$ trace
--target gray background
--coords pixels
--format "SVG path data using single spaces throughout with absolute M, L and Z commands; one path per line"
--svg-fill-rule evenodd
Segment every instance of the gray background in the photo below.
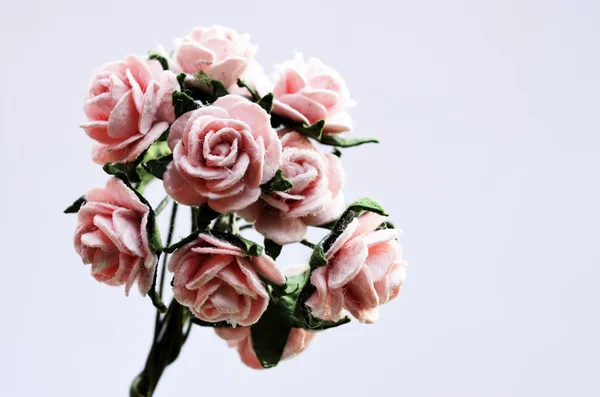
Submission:
M 600 40 L 598 25 L 600 5 L 597 1 L 271 1 L 31 1 L 3 2 L 0 6 L 1 218 L 0 385 L 3 396 L 123 396 L 144 362 L 152 334 L 153 308 L 147 299 L 96 283 L 75 253 L 71 242 L 76 217 L 61 214 L 64 207 L 91 187 L 102 185 L 107 177 L 89 160 L 90 141 L 77 126 L 83 120 L 82 97 L 94 67 L 132 52 L 142 54 L 159 42 L 170 48 L 172 39 L 199 25 L 221 23 L 249 33 L 260 48 L 257 58 L 267 67 L 293 56 L 293 48 L 320 58 L 342 72 L 359 106 L 351 112 L 357 122 L 353 136 L 377 135 L 384 143 L 345 151 L 343 159 L 349 178 L 345 189 L 349 200 L 369 195 L 381 200 L 404 231 L 401 240 L 409 266 L 408 280 L 398 299 L 382 308 L 380 320 L 373 326 L 354 324 L 321 334 L 305 353 L 275 369 L 259 372 L 245 368 L 234 353 L 208 329 L 195 329 L 179 360 L 166 371 L 156 396 L 195 395 L 305 395 L 508 396 L 600 396 L 598 303 L 600 194 L 599 166 Z M 286 250 L 282 263 L 302 263 L 310 252 L 300 245 Z M 150 190 L 153 203 L 161 199 L 160 185 Z M 180 236 L 187 232 L 185 221 L 177 231 Z

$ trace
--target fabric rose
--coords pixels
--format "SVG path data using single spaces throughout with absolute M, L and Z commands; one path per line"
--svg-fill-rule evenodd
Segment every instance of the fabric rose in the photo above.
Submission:
M 84 263 L 92 265 L 92 276 L 98 281 L 115 286 L 125 284 L 125 291 L 127 296 L 135 280 L 141 294 L 146 295 L 150 288 L 152 283 L 158 258 L 156 254 L 150 251 L 147 230 L 149 208 L 119 179 L 114 177 L 109 180 L 104 188 L 91 189 L 86 196 L 86 204 L 78 211 L 78 222 L 74 238 L 74 246 Z
M 273 113 L 307 124 L 311 124 L 319 120 L 325 120 L 324 133 L 339 133 L 349 131 L 352 127 L 351 119 L 346 109 L 355 105 L 351 97 L 344 81 L 337 71 L 326 65 L 316 58 L 312 58 L 306 63 L 301 54 L 296 54 L 295 60 L 285 62 L 278 66 L 277 75 L 273 92 L 275 97 Z
M 311 282 L 317 289 L 305 303 L 312 311 L 313 315 L 324 320 L 337 321 L 341 319 L 343 309 L 347 310 L 361 322 L 372 323 L 378 319 L 378 305 L 385 303 L 397 296 L 406 276 L 406 263 L 402 258 L 401 249 L 397 239 L 401 231 L 394 229 L 386 229 L 376 230 L 385 218 L 375 213 L 367 212 L 352 221 L 334 242 L 325 254 L 329 264 L 317 269 L 311 274 Z
M 275 262 L 266 254 L 256 257 L 247 256 L 241 248 L 219 239 L 209 234 L 200 234 L 197 239 L 178 249 L 171 257 L 168 268 L 174 275 L 174 295 L 178 302 L 188 307 L 201 320 L 211 322 L 226 321 L 233 325 L 247 326 L 256 323 L 267 307 L 269 300 L 269 294 L 259 275 L 277 284 L 285 284 L 285 277 L 277 268 Z
M 175 75 L 172 71 L 163 71 L 158 61 L 143 59 L 135 55 L 128 55 L 122 61 L 109 63 L 98 68 L 93 74 L 84 106 L 84 112 L 89 120 L 80 125 L 90 137 L 100 143 L 93 150 L 92 155 L 94 162 L 101 164 L 106 162 L 133 161 L 162 134 L 175 119 L 172 103 L 172 92 L 180 88 Z
M 188 36 L 175 40 L 174 58 L 183 72 L 190 74 L 194 74 L 201 71 L 209 74 L 215 79 L 219 80 L 228 88 L 236 85 L 237 79 L 243 75 L 249 64 L 254 58 L 256 51 L 256 47 L 252 45 L 248 34 L 241 34 L 230 28 L 215 25 L 210 27 L 198 27 L 192 30 Z
M 336 219 L 342 212 L 344 208 L 344 200 L 342 190 L 345 180 L 345 175 L 338 157 L 332 154 L 322 154 L 314 147 L 308 139 L 296 132 L 289 132 L 282 136 L 283 155 L 280 167 L 284 175 L 293 185 L 292 189 L 286 192 L 277 192 L 262 195 L 260 200 L 240 212 L 241 216 L 249 222 L 254 222 L 254 227 L 257 231 L 278 244 L 283 245 L 301 241 L 307 232 L 307 225 L 320 225 Z
M 249 367 L 255 369 L 264 369 L 257 357 L 252 344 L 251 333 L 250 328 L 246 327 L 238 327 L 236 328 L 215 328 L 217 335 L 228 342 L 229 347 L 236 348 L 242 362 Z M 316 333 L 299 328 L 292 328 L 282 354 L 281 361 L 292 358 L 306 349 L 314 337 Z
M 228 95 L 218 99 L 213 104 L 182 115 L 172 126 L 168 141 L 169 146 L 173 152 L 173 158 L 164 175 L 163 180 L 166 192 L 174 199 L 183 205 L 198 206 L 207 202 L 212 209 L 223 213 L 242 209 L 258 200 L 261 193 L 260 185 L 265 183 L 273 177 L 278 169 L 281 157 L 281 143 L 275 131 L 271 128 L 269 115 L 260 106 L 238 95 Z

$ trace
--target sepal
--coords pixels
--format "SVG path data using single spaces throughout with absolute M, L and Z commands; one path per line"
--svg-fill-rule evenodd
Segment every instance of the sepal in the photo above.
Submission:
M 200 105 L 194 101 L 194 100 L 188 93 L 181 91 L 174 91 L 172 94 L 172 101 L 176 118 L 178 118 L 185 113 L 198 109 Z
M 282 249 L 282 245 L 280 245 L 269 239 L 265 238 L 264 243 L 264 245 L 265 253 L 269 256 L 275 261 L 280 254 Z
M 264 248 L 256 243 L 241 236 L 236 234 L 222 232 L 218 232 L 213 230 L 197 230 L 173 245 L 163 249 L 163 252 L 171 253 L 191 242 L 196 240 L 201 233 L 205 233 L 236 246 L 236 247 L 240 248 L 249 256 L 258 256 L 262 255 Z
M 160 64 L 164 71 L 165 70 L 169 70 L 169 66 L 168 61 L 165 57 L 159 54 L 155 53 L 149 53 L 148 58 L 150 60 L 157 60 Z
M 72 204 L 63 211 L 66 214 L 77 213 L 80 209 L 87 201 L 85 197 L 86 196 L 81 196 Z
M 266 182 L 265 184 L 261 185 L 261 189 L 264 194 L 269 194 L 273 192 L 286 192 L 292 189 L 293 185 L 290 181 L 286 179 L 284 175 L 282 170 L 277 170 L 276 174 L 274 175 L 272 179 Z
M 250 94 L 253 100 L 257 102 L 261 99 L 260 95 L 257 92 L 250 84 L 245 81 L 241 79 L 238 79 L 237 82 L 238 87 L 242 88 L 246 88 Z
M 269 114 L 271 114 L 273 106 L 274 96 L 271 92 L 265 95 L 265 96 L 258 100 L 257 104 L 262 108 Z
M 155 177 L 162 180 L 163 179 L 163 175 L 171 161 L 173 160 L 173 154 L 168 155 L 152 159 L 144 163 L 142 163 L 142 167 L 150 174 Z

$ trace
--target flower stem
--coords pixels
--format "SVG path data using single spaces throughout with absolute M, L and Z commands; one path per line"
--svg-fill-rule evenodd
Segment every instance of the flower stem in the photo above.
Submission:
M 172 207 L 169 226 L 166 243 L 167 247 L 171 245 L 174 231 L 177 212 L 178 208 L 178 204 L 174 200 Z M 168 255 L 165 252 L 163 255 L 163 259 L 161 268 L 161 272 L 159 280 L 159 296 L 162 300 L 163 295 L 164 285 L 164 280 L 167 264 Z M 156 339 L 160 323 L 160 312 L 156 311 L 154 339 Z
M 165 369 L 176 360 L 186 339 L 189 328 L 184 332 L 184 328 L 190 320 L 187 310 L 174 299 L 172 299 L 158 332 L 148 356 L 143 370 L 133 381 L 130 388 L 130 397 L 152 397 L 152 396 Z
M 134 380 L 131 385 L 130 392 L 130 397 L 151 397 L 165 368 L 169 365 L 177 358 L 182 347 L 189 332 L 189 324 L 184 336 L 183 330 L 186 323 L 190 321 L 187 311 L 173 298 L 168 309 L 161 321 L 161 313 L 157 309 L 155 320 L 155 326 L 153 342 L 143 370 Z M 178 207 L 177 203 L 173 201 L 167 238 L 167 246 L 171 245 L 174 231 Z M 159 296 L 162 298 L 164 287 L 164 281 L 167 264 L 167 255 L 164 253 L 159 281 Z
M 314 249 L 316 245 L 313 243 L 305 239 L 301 240 L 303 241 L 300 241 L 301 244 L 306 246 L 312 249 Z

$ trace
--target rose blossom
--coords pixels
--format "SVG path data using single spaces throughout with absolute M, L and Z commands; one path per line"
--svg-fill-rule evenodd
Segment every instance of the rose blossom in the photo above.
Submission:
M 84 106 L 84 112 L 89 120 L 80 125 L 90 137 L 100 144 L 94 148 L 92 155 L 94 161 L 98 163 L 134 160 L 162 134 L 175 119 L 172 103 L 172 92 L 180 88 L 173 71 L 163 71 L 158 61 L 143 59 L 135 55 L 128 55 L 122 61 L 109 63 L 98 68 L 93 74 Z
M 334 242 L 325 254 L 329 264 L 317 269 L 311 274 L 311 282 L 316 288 L 316 292 L 306 301 L 306 305 L 311 308 L 313 315 L 324 320 L 337 321 L 342 318 L 342 310 L 346 309 L 361 322 L 371 323 L 377 320 L 378 316 L 377 306 L 387 302 L 397 296 L 406 276 L 406 263 L 402 258 L 400 245 L 397 240 L 400 231 L 395 229 L 376 230 L 385 218 L 375 213 L 367 212 L 352 221 Z
M 156 254 L 150 251 L 147 230 L 149 208 L 119 179 L 114 177 L 109 180 L 104 188 L 91 189 L 86 196 L 86 204 L 78 211 L 78 222 L 74 239 L 75 248 L 85 264 L 92 264 L 92 276 L 98 281 L 115 286 L 125 284 L 125 290 L 128 295 L 133 282 L 137 280 L 138 288 L 143 296 L 150 290 L 158 258 Z
M 252 344 L 251 331 L 249 327 L 238 327 L 236 328 L 215 328 L 217 335 L 228 342 L 229 347 L 233 347 L 237 349 L 239 355 L 242 362 L 249 367 L 255 369 L 264 369 L 257 357 Z M 306 349 L 314 337 L 316 333 L 299 328 L 292 328 L 282 354 L 281 361 L 292 358 Z
M 261 194 L 260 185 L 270 180 L 275 174 L 279 166 L 281 155 L 281 143 L 275 131 L 271 128 L 269 115 L 260 106 L 240 96 L 228 95 L 218 99 L 213 105 L 201 108 L 183 115 L 172 126 L 168 141 L 170 147 L 173 152 L 173 160 L 168 167 L 163 178 L 165 189 L 169 195 L 181 204 L 197 206 L 207 202 L 210 207 L 219 212 L 237 211 L 255 202 Z
M 248 34 L 241 34 L 230 28 L 215 25 L 210 27 L 198 27 L 194 29 L 185 37 L 176 40 L 175 44 L 174 57 L 180 68 L 185 73 L 194 74 L 200 71 L 210 74 L 213 78 L 219 80 L 228 88 L 235 86 L 238 78 L 243 75 L 249 64 L 253 59 L 257 48 L 250 43 Z
M 247 256 L 242 249 L 203 232 L 198 238 L 179 249 L 171 257 L 168 268 L 174 275 L 174 295 L 178 302 L 188 307 L 199 319 L 210 322 L 226 321 L 234 325 L 247 326 L 257 322 L 269 303 L 269 294 L 258 275 L 278 284 L 285 284 L 285 277 L 277 268 L 274 261 L 266 254 L 256 257 Z
M 292 189 L 286 192 L 274 192 L 270 194 L 263 194 L 260 200 L 240 212 L 241 216 L 248 221 L 254 221 L 254 228 L 266 237 L 282 245 L 301 241 L 305 236 L 307 229 L 307 225 L 320 225 L 331 221 L 337 218 L 343 210 L 344 200 L 341 190 L 345 181 L 345 175 L 338 157 L 332 154 L 323 154 L 317 151 L 308 139 L 296 132 L 289 132 L 282 136 L 283 155 L 280 167 L 284 175 L 293 185 Z
M 279 115 L 287 117 L 307 124 L 311 124 L 321 119 L 325 120 L 324 133 L 338 133 L 347 131 L 352 128 L 351 118 L 346 111 L 347 108 L 355 105 L 343 80 L 339 73 L 315 58 L 310 58 L 307 64 L 304 60 L 302 54 L 296 54 L 295 60 L 282 63 L 278 68 L 276 81 L 273 91 L 275 98 L 273 112 Z

